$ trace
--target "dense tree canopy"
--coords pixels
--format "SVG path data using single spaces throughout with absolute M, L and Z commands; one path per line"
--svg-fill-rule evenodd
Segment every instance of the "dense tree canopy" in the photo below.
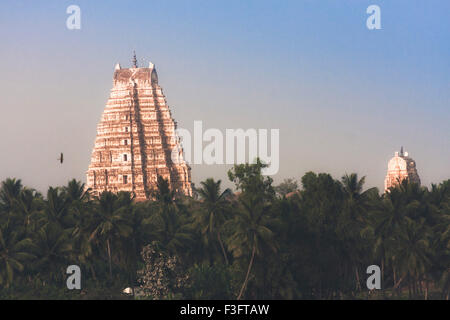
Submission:
M 405 181 L 383 195 L 375 188 L 364 188 L 365 177 L 347 173 L 338 181 L 328 174 L 308 172 L 301 179 L 301 188 L 293 178 L 273 187 L 273 180 L 260 174 L 265 165 L 258 163 L 237 165 L 229 171 L 229 179 L 236 185 L 237 193 L 221 189 L 221 181 L 210 178 L 202 182 L 195 199 L 178 195 L 170 189 L 168 182 L 160 177 L 151 202 L 134 202 L 132 194 L 124 192 L 114 193 L 106 192 L 94 198 L 81 182 L 73 180 L 63 187 L 50 187 L 45 197 L 34 190 L 23 186 L 19 179 L 7 179 L 0 184 L 0 299 L 52 298 L 65 299 L 168 299 L 179 298 L 202 299 L 350 299 L 385 298 L 449 299 L 450 290 L 450 179 L 428 189 Z M 374 264 L 380 266 L 382 273 L 382 289 L 372 293 L 366 288 L 367 267 Z M 66 289 L 66 267 L 74 264 L 80 266 L 82 273 L 82 290 Z M 132 295 L 122 293 L 128 287 L 132 288 Z

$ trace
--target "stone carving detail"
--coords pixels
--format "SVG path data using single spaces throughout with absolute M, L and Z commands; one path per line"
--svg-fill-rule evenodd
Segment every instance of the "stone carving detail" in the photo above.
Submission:
M 151 199 L 151 191 L 156 188 L 157 175 L 159 175 L 168 180 L 172 188 L 177 192 L 188 196 L 192 196 L 190 168 L 183 159 L 182 150 L 176 131 L 176 123 L 173 119 L 162 90 L 158 83 L 158 77 L 154 66 L 151 62 L 148 68 L 138 68 L 134 59 L 132 68 L 122 69 L 120 65 L 116 64 L 113 79 L 113 87 L 97 129 L 97 135 L 91 158 L 91 163 L 87 172 L 87 187 L 91 188 L 95 195 L 107 190 L 112 192 L 127 191 L 134 193 L 137 201 Z M 172 161 L 172 150 L 177 153 L 176 162 Z
M 400 152 L 395 152 L 395 156 L 389 161 L 387 174 L 385 180 L 385 193 L 390 187 L 394 186 L 403 180 L 407 178 L 413 183 L 421 184 L 420 179 L 416 168 L 416 164 L 414 160 L 410 158 L 408 152 L 403 152 L 403 146 Z

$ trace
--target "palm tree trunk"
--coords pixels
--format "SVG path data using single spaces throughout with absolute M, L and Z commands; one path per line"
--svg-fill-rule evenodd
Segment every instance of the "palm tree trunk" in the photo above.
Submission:
M 359 275 L 358 269 L 359 268 L 355 267 L 356 283 L 356 289 L 360 291 L 361 291 L 361 287 Z
M 221 239 L 220 233 L 218 230 L 217 234 L 218 240 L 222 250 L 226 265 L 229 265 L 229 262 L 227 257 L 226 252 L 224 248 L 223 243 Z
M 411 285 L 410 281 L 408 278 L 408 297 L 410 300 L 412 296 Z
M 414 283 L 413 279 L 414 280 L 409 271 L 408 273 L 408 278 L 409 294 L 409 299 L 412 299 L 415 293 L 414 292 Z
M 394 284 L 393 289 L 394 290 L 396 290 L 398 288 L 404 277 L 401 277 L 398 282 Z
M 381 285 L 383 293 L 383 297 L 385 293 L 384 282 L 384 254 L 381 260 Z
M 109 269 L 110 277 L 112 280 L 112 267 L 111 256 L 110 241 L 111 240 L 107 239 L 107 247 L 108 251 L 109 263 Z
M 253 245 L 252 253 L 248 268 L 245 280 L 242 286 L 239 294 L 237 298 L 237 300 L 240 300 L 242 296 L 247 285 L 248 280 L 249 276 L 252 266 L 253 263 L 256 250 L 256 244 Z
M 417 297 L 418 293 L 417 280 L 415 273 L 412 277 L 412 285 L 414 298 Z
M 423 287 L 423 283 L 422 279 L 419 279 L 418 282 L 418 288 L 420 295 L 423 295 L 424 293 Z
M 393 266 L 393 279 L 394 283 L 392 295 L 398 295 L 397 284 L 397 276 L 395 266 Z
M 90 265 L 91 273 L 93 277 L 94 281 L 98 281 L 97 280 L 94 268 L 93 267 L 91 263 Z

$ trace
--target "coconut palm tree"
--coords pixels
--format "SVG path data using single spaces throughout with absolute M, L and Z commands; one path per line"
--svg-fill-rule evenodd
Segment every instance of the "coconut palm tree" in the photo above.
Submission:
M 0 209 L 5 212 L 10 212 L 15 204 L 21 192 L 23 187 L 20 179 L 16 180 L 15 178 L 13 179 L 9 178 L 4 181 L 2 181 L 0 189 Z
M 24 188 L 20 193 L 16 206 L 17 214 L 21 220 L 17 225 L 23 228 L 26 236 L 28 236 L 32 232 L 34 227 L 33 224 L 34 220 L 40 215 L 41 215 L 44 204 L 41 194 L 32 189 Z
M 193 228 L 189 217 L 181 201 L 175 198 L 175 193 L 170 187 L 168 180 L 158 175 L 157 182 L 157 187 L 153 192 L 153 196 L 156 201 L 148 205 L 147 209 L 150 213 L 148 218 L 144 219 L 144 223 L 147 224 L 149 229 L 152 229 L 151 237 L 155 239 L 155 244 L 159 247 L 167 251 L 172 254 L 176 254 L 183 255 L 186 251 L 189 245 L 193 243 Z
M 49 279 L 61 280 L 64 275 L 65 268 L 68 266 L 68 261 L 73 248 L 72 242 L 68 231 L 63 229 L 57 223 L 49 222 L 39 229 L 34 236 L 33 241 L 35 250 L 33 252 L 37 258 L 33 265 L 33 269 L 37 271 Z
M 270 227 L 276 223 L 270 214 L 271 202 L 275 197 L 275 193 L 272 185 L 272 178 L 262 176 L 262 170 L 268 166 L 257 159 L 256 163 L 236 165 L 228 172 L 229 179 L 235 183 L 236 187 L 243 191 L 239 196 L 240 209 L 235 214 L 234 219 L 229 221 L 232 226 L 233 233 L 228 240 L 228 246 L 236 258 L 242 257 L 244 253 L 251 252 L 246 274 L 237 299 L 240 300 L 243 296 L 248 283 L 255 256 L 261 256 L 263 252 L 263 247 L 270 248 L 273 252 L 277 249 L 273 232 Z
M 423 276 L 429 267 L 431 251 L 430 253 L 429 231 L 424 222 L 426 220 L 422 218 L 417 222 L 408 217 L 405 217 L 405 227 L 398 235 L 396 253 L 396 261 L 398 261 L 398 267 L 400 274 L 404 277 L 408 277 L 410 289 L 410 293 L 417 295 L 420 288 L 419 283 L 423 280 Z
M 341 241 L 343 251 L 346 256 L 345 261 L 349 263 L 348 268 L 354 270 L 356 285 L 356 289 L 361 290 L 360 274 L 359 276 L 360 265 L 365 265 L 367 258 L 367 254 L 369 247 L 369 243 L 362 235 L 368 219 L 367 215 L 371 197 L 378 195 L 378 188 L 372 188 L 363 192 L 363 188 L 365 181 L 365 176 L 360 179 L 356 173 L 346 174 L 341 178 L 343 193 L 343 202 L 336 229 L 338 235 Z
M 25 262 L 34 258 L 30 251 L 32 247 L 32 241 L 28 238 L 23 238 L 23 233 L 21 233 L 9 226 L 2 224 L 0 227 L 0 285 L 3 285 L 8 288 L 13 283 L 15 272 L 22 272 L 24 269 L 24 264 Z
M 226 265 L 229 265 L 227 254 L 221 238 L 221 227 L 225 222 L 226 216 L 225 218 L 226 209 L 228 205 L 227 196 L 231 195 L 231 190 L 227 189 L 220 193 L 220 188 L 221 180 L 215 181 L 211 177 L 205 181 L 201 182 L 202 187 L 198 190 L 204 210 L 197 211 L 196 221 L 201 227 L 202 234 L 207 236 L 210 239 L 216 237 L 221 249 Z
M 85 184 L 75 179 L 71 179 L 67 185 L 67 186 L 63 187 L 63 192 L 65 196 L 69 201 L 69 203 L 71 203 L 75 201 L 81 201 L 86 200 L 89 196 L 89 191 L 92 189 L 86 189 Z
M 241 199 L 241 211 L 236 212 L 235 218 L 230 222 L 234 231 L 228 241 L 228 245 L 236 259 L 243 256 L 245 252 L 251 251 L 250 259 L 248 265 L 244 281 L 237 298 L 239 301 L 243 296 L 247 286 L 252 267 L 256 256 L 260 256 L 263 252 L 263 247 L 267 247 L 276 252 L 276 246 L 273 232 L 271 228 L 273 221 L 269 214 L 269 206 L 261 202 L 250 201 L 247 199 Z
M 93 225 L 93 232 L 91 233 L 90 240 L 95 239 L 106 243 L 106 248 L 108 257 L 110 278 L 112 279 L 112 245 L 116 240 L 123 239 L 129 236 L 132 231 L 127 214 L 130 210 L 131 198 L 129 193 L 127 197 L 123 192 L 119 195 L 106 191 L 98 197 Z
M 69 202 L 60 188 L 56 188 L 50 187 L 47 192 L 47 198 L 45 202 L 45 211 L 47 220 L 58 224 L 62 227 L 68 227 L 71 223 L 69 214 Z

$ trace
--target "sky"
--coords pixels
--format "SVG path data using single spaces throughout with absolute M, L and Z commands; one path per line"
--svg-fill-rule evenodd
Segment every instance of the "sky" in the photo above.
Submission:
M 274 1 L 261 0 L 187 1 L 39 1 L 5 0 L 0 2 L 0 127 L 3 133 L 0 142 L 0 180 L 10 177 L 21 178 L 24 184 L 44 192 L 48 186 L 65 185 L 72 177 L 85 182 L 98 123 L 109 95 L 115 63 L 119 62 L 124 68 L 131 65 L 132 50 L 136 51 L 140 64 L 153 62 L 158 70 L 159 80 L 175 119 L 180 127 L 192 130 L 196 120 L 202 120 L 204 129 L 280 129 L 280 169 L 273 178 L 276 185 L 286 178 L 300 179 L 307 171 L 328 172 L 338 179 L 344 174 L 354 172 L 366 177 L 366 186 L 382 188 L 389 160 L 402 145 L 415 161 L 423 184 L 427 186 L 450 178 L 450 40 L 449 1 L 316 0 Z M 209 177 L 221 179 L 226 187 L 232 186 L 227 177 L 229 165 L 192 165 L 192 178 L 195 185 Z M 366 26 L 367 6 L 377 4 L 381 11 L 381 30 L 369 30 Z M 73 3 L 81 8 L 81 30 L 68 30 L 66 8 Z M 65 162 L 60 166 L 57 161 L 60 152 L 64 152 Z

